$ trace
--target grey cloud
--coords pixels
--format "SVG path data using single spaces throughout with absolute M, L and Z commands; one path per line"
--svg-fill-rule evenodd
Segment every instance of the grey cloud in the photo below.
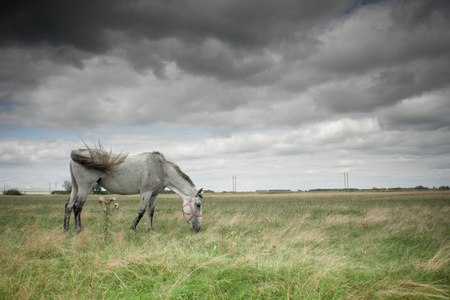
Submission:
M 377 104 L 387 104 L 396 103 L 407 98 L 434 90 L 438 90 L 450 86 L 450 72 L 446 66 L 450 63 L 450 55 L 449 58 L 440 60 L 414 63 L 401 68 L 391 69 L 387 69 L 379 73 L 374 79 L 374 85 L 368 89 L 369 93 L 377 97 L 381 103 Z M 376 101 L 372 102 L 376 104 Z
M 35 91 L 39 89 L 49 77 L 61 76 L 67 70 L 66 65 L 77 68 L 81 70 L 85 66 L 79 61 L 87 57 L 84 53 L 65 47 L 58 49 L 45 46 L 41 48 L 32 48 L 28 49 L 15 47 L 9 48 L 0 48 L 0 98 L 17 102 L 30 102 L 31 99 L 26 98 L 16 97 L 18 92 L 23 93 L 29 91 Z
M 36 72 L 39 67 L 36 66 L 36 62 L 42 60 L 43 58 L 41 51 L 25 51 L 21 49 L 0 49 L 0 67 L 0 84 L 2 97 L 5 97 L 5 93 L 10 93 L 20 88 L 37 87 L 39 83 L 39 77 Z
M 388 109 L 381 110 L 379 114 L 379 119 L 383 126 L 389 129 L 397 128 L 403 130 L 409 128 L 413 128 L 417 130 L 435 130 L 443 128 L 449 128 L 450 124 L 450 98 L 448 98 L 449 90 L 447 89 L 432 94 L 427 93 L 415 98 L 403 100 L 394 106 Z
M 321 105 L 325 109 L 337 113 L 367 112 L 374 113 L 379 109 L 389 106 L 395 105 L 403 100 L 422 95 L 424 93 L 432 92 L 439 93 L 448 91 L 450 80 L 450 73 L 447 67 L 450 63 L 450 57 L 442 57 L 434 59 L 416 61 L 407 65 L 395 67 L 387 67 L 375 72 L 369 73 L 369 75 L 354 77 L 343 76 L 343 80 L 337 79 L 329 81 L 323 86 L 319 86 L 315 89 L 316 93 L 315 98 L 317 103 Z
M 443 1 L 426 1 L 417 0 L 413 1 L 384 1 L 379 4 L 372 4 L 354 11 L 345 18 L 337 21 L 333 27 L 321 37 L 322 44 L 313 60 L 315 65 L 326 70 L 341 73 L 350 73 L 363 74 L 368 71 L 382 67 L 401 66 L 419 59 L 435 59 L 443 55 L 447 55 L 450 50 L 450 32 L 446 29 L 450 26 L 449 17 L 450 10 L 448 4 Z
M 399 24 L 403 24 L 407 28 L 416 27 L 420 24 L 429 24 L 437 18 L 443 18 L 448 20 L 448 16 L 450 16 L 450 3 L 445 0 L 433 0 L 431 1 L 400 1 L 394 4 L 392 14 Z

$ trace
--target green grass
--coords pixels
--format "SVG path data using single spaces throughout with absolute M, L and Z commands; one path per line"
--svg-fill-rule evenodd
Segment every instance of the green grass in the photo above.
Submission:
M 0 299 L 38 299 L 42 298 L 71 299 L 124 299 L 338 299 L 450 299 L 450 264 L 450 193 L 442 191 L 363 193 L 295 193 L 263 194 L 251 193 L 205 194 L 203 204 L 203 227 L 199 233 L 192 232 L 182 217 L 180 197 L 173 195 L 160 195 L 153 222 L 156 232 L 146 233 L 146 216 L 142 219 L 134 234 L 127 229 L 137 214 L 139 196 L 116 196 L 121 209 L 112 211 L 110 229 L 111 243 L 106 246 L 103 240 L 103 218 L 101 208 L 93 195 L 87 202 L 82 213 L 83 233 L 76 235 L 72 219 L 70 232 L 62 233 L 64 203 L 67 196 L 0 196 Z

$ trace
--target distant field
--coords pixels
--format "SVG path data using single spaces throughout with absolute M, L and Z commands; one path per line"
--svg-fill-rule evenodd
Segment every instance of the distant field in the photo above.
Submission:
M 97 196 L 91 196 L 82 212 L 83 233 L 76 235 L 72 218 L 70 233 L 62 233 L 64 203 L 68 196 L 0 196 L 0 299 L 116 299 L 387 299 L 450 299 L 450 192 L 425 191 L 421 192 L 284 193 L 280 194 L 239 193 L 219 194 L 204 194 L 203 209 L 203 229 L 198 233 L 192 232 L 182 217 L 180 197 L 173 195 L 161 195 L 157 204 L 154 221 L 155 233 L 145 233 L 147 217 L 142 219 L 135 233 L 129 232 L 128 227 L 137 214 L 139 196 L 116 196 L 121 208 L 112 214 L 111 234 L 112 242 L 108 247 L 103 243 L 102 227 L 103 218 Z

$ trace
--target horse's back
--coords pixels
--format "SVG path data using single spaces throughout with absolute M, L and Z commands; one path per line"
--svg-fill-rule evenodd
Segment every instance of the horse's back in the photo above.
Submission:
M 164 174 L 162 165 L 162 161 L 158 156 L 153 153 L 143 153 L 135 155 L 130 155 L 125 159 L 123 163 L 113 168 L 110 173 L 103 172 L 98 183 L 111 192 L 121 194 L 135 194 L 140 193 L 144 190 L 160 190 L 164 182 Z

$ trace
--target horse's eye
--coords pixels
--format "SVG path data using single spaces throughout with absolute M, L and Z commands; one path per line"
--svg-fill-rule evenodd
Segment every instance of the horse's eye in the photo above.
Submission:
M 201 206 L 201 202 L 198 201 L 195 203 L 198 208 L 202 207 Z

